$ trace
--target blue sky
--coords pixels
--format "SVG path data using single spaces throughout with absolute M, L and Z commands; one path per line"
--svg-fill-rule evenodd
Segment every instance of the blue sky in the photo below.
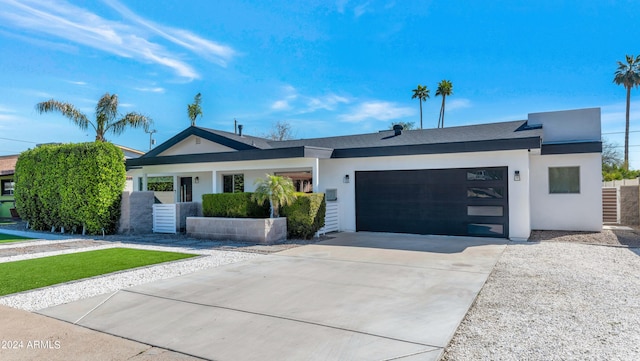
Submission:
M 51 98 L 72 103 L 93 118 L 96 101 L 106 92 L 119 94 L 121 112 L 138 111 L 153 118 L 158 144 L 189 126 L 186 108 L 198 91 L 202 93 L 203 118 L 197 121 L 200 126 L 232 131 L 234 117 L 250 135 L 264 135 L 277 120 L 289 121 L 297 138 L 376 132 L 399 120 L 419 123 L 419 103 L 410 97 L 417 84 L 427 85 L 432 92 L 423 109 L 424 128 L 436 127 L 441 99 L 434 94 L 439 80 L 449 79 L 455 93 L 447 99 L 445 126 L 526 119 L 527 113 L 601 106 L 603 134 L 613 142 L 623 145 L 625 89 L 612 83 L 616 62 L 628 54 L 640 54 L 640 1 L 350 1 L 244 1 L 130 1 L 0 0 L 0 155 L 18 153 L 39 143 L 92 141 L 95 135 L 77 128 L 59 114 L 37 114 L 34 104 Z M 140 129 L 107 138 L 115 143 L 147 151 L 150 137 Z M 640 132 L 631 135 L 631 166 L 640 169 Z M 632 131 L 640 129 L 640 93 L 632 91 Z

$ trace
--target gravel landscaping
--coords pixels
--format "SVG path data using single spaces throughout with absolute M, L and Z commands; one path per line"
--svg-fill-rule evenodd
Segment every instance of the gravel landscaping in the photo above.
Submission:
M 534 232 L 532 238 L 541 241 L 508 245 L 482 290 L 445 351 L 444 360 L 640 360 L 640 249 L 636 248 L 639 238 L 636 230 L 604 231 L 600 233 Z

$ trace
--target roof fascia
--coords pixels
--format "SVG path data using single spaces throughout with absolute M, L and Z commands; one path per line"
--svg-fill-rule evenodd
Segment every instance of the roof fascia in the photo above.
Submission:
M 541 153 L 543 155 L 571 154 L 590 153 L 602 153 L 602 141 L 592 141 L 590 142 L 578 142 L 570 143 L 548 144 L 542 144 Z
M 541 138 L 538 136 L 533 137 L 510 139 L 503 139 L 479 141 L 426 144 L 395 146 L 342 149 L 338 149 L 334 150 L 332 158 L 349 158 L 408 155 L 456 153 L 475 152 L 526 149 L 535 149 L 540 148 Z
M 198 136 L 202 138 L 228 147 L 239 151 L 242 150 L 252 150 L 257 148 L 247 144 L 210 132 L 194 126 L 191 126 L 184 130 L 144 155 L 140 158 L 146 158 L 155 157 L 174 146 L 176 144 L 192 135 Z

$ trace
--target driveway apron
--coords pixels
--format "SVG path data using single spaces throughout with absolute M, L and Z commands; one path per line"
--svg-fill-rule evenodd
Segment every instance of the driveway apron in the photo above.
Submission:
M 329 240 L 250 260 L 143 285 L 100 296 L 42 310 L 42 314 L 100 331 L 171 350 L 212 360 L 437 360 L 477 295 L 506 245 L 507 240 L 458 237 L 426 236 L 358 232 L 333 234 Z

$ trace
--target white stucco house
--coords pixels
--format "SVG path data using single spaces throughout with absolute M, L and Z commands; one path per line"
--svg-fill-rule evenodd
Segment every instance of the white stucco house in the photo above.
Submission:
M 150 177 L 172 177 L 174 186 L 173 201 L 201 201 L 202 194 L 254 190 L 254 180 L 268 173 L 290 176 L 300 191 L 326 192 L 328 203 L 333 203 L 338 212 L 338 230 L 503 237 L 515 240 L 526 240 L 532 230 L 600 231 L 602 226 L 601 183 L 601 129 L 599 108 L 529 114 L 526 120 L 424 130 L 393 130 L 357 135 L 283 141 L 273 141 L 257 137 L 191 126 L 140 158 L 127 160 L 128 175 L 133 177 L 136 190 L 145 190 Z

